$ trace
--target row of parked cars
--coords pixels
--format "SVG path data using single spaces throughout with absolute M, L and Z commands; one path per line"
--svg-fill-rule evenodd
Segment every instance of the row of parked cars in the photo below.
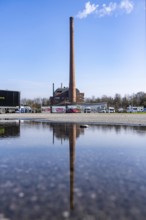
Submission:
M 66 113 L 81 113 L 81 109 L 73 108 L 68 108 L 66 111 Z M 91 111 L 92 111 L 90 107 L 88 107 L 84 109 L 84 113 L 91 113 Z
M 126 109 L 120 108 L 116 111 L 119 113 L 125 113 L 123 112 L 131 113 L 142 112 L 146 112 L 146 109 L 141 107 L 137 107 L 129 108 L 129 107 Z M 96 111 L 92 109 L 90 108 L 92 107 L 88 107 L 84 109 L 83 112 L 86 113 L 96 112 L 101 113 L 115 113 L 115 111 L 114 107 L 111 107 L 107 109 L 101 109 Z M 66 110 L 66 113 L 81 113 L 81 109 L 71 108 L 70 108 Z
M 94 109 L 93 111 L 91 107 L 86 107 L 85 109 L 84 107 L 84 111 L 83 109 L 84 113 L 98 112 L 99 113 L 114 113 L 115 111 L 116 110 L 112 107 L 109 107 L 109 108 L 105 110 L 106 109 L 101 109 L 97 111 L 98 110 L 95 111 Z M 81 109 L 73 108 L 68 108 L 66 111 L 66 113 L 81 113 Z

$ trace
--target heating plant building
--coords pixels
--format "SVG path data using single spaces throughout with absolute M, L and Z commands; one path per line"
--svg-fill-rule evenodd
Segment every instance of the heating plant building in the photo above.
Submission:
M 69 80 L 69 86 L 67 87 L 63 87 L 61 83 L 61 87 L 54 90 L 54 83 L 53 86 L 53 96 L 50 97 L 50 101 L 51 105 L 73 105 L 80 104 L 84 103 L 84 93 L 81 93 L 76 87 L 75 74 L 75 70 L 74 53 L 74 18 L 72 17 L 70 17 L 69 27 L 70 33 L 70 55 Z

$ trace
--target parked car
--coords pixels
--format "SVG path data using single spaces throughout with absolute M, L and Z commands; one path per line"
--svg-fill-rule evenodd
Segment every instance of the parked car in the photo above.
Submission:
M 104 109 L 102 109 L 98 112 L 101 113 L 105 113 L 108 112 Z
M 81 113 L 81 110 L 76 108 L 68 108 L 66 111 L 66 113 Z
M 119 108 L 118 111 L 120 113 L 124 112 L 124 109 L 123 108 Z
M 91 113 L 91 107 L 87 107 L 84 109 L 84 113 Z

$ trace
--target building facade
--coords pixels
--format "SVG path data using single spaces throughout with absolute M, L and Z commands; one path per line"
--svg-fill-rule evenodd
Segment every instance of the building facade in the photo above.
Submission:
M 68 87 L 63 87 L 65 88 L 58 88 L 53 92 L 53 96 L 50 97 L 50 102 L 51 106 L 54 105 L 64 105 L 73 104 L 70 102 L 70 98 L 69 89 Z M 84 93 L 80 93 L 80 92 L 77 88 L 76 91 L 76 103 L 84 103 Z

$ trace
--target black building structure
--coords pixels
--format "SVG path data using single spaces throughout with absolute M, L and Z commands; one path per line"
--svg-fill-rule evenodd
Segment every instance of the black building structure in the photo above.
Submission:
M 20 92 L 18 91 L 0 90 L 0 107 L 12 107 L 19 106 L 20 104 Z

